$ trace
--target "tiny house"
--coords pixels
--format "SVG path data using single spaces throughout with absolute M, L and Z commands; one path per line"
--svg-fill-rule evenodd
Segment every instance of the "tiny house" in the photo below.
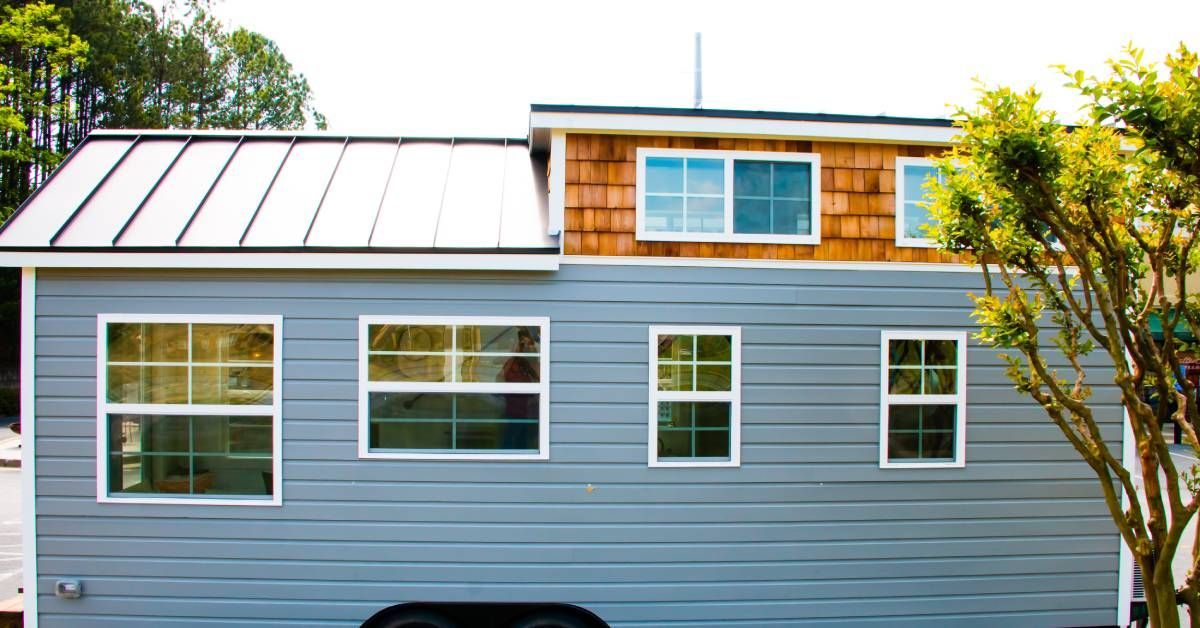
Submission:
M 1037 406 L 1013 390 L 995 353 L 973 341 L 968 292 L 981 290 L 980 272 L 933 249 L 925 236 L 924 184 L 955 131 L 943 120 L 731 111 L 534 105 L 527 139 L 361 137 L 300 133 L 106 131 L 91 134 L 0 230 L 0 262 L 22 269 L 22 421 L 25 432 L 25 600 L 28 626 L 564 626 L 1058 626 L 1127 624 L 1131 573 L 1093 475 Z M 1123 438 L 1120 399 L 1099 374 L 1094 398 L 1115 443 Z

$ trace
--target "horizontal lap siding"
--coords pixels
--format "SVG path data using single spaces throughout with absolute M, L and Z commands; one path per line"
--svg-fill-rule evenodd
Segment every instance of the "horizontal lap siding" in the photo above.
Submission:
M 878 469 L 880 328 L 970 328 L 967 290 L 978 289 L 978 278 L 963 273 L 825 271 L 567 266 L 556 275 L 359 273 L 355 274 L 39 273 L 36 331 L 39 565 L 43 625 L 152 625 L 169 616 L 175 626 L 217 621 L 249 625 L 355 625 L 383 606 L 409 600 L 561 601 L 582 604 L 618 626 L 784 626 L 802 619 L 818 625 L 1050 625 L 1111 623 L 1115 612 L 1117 541 L 1092 474 L 1038 409 L 1013 392 L 993 351 L 970 347 L 966 469 Z M 284 505 L 278 509 L 95 503 L 95 314 L 102 312 L 284 315 Z M 363 314 L 531 316 L 551 317 L 551 460 L 547 462 L 446 462 L 357 460 L 357 317 Z M 734 469 L 646 468 L 647 328 L 649 324 L 730 324 L 743 328 L 743 467 Z M 1096 397 L 1109 439 L 1120 440 L 1118 398 L 1098 374 Z M 83 578 L 85 598 L 68 602 L 47 595 L 57 577 Z

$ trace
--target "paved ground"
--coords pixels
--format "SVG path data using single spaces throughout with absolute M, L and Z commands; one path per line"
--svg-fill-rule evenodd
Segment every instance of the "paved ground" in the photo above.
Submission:
M 16 594 L 21 582 L 21 538 L 20 534 L 21 504 L 20 475 L 22 470 L 18 468 L 0 468 L 0 600 L 4 600 Z

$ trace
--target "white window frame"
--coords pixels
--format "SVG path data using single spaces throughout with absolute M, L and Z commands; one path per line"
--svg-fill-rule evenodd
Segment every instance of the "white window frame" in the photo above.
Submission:
M 881 330 L 880 419 L 879 468 L 963 468 L 966 463 L 967 406 L 966 402 L 967 380 L 967 333 L 962 331 L 896 330 Z M 888 437 L 890 418 L 889 405 L 923 405 L 927 404 L 954 404 L 956 408 L 955 441 L 955 456 L 954 460 L 936 461 L 918 459 L 890 460 L 888 456 Z M 903 339 L 924 340 L 952 340 L 957 342 L 956 369 L 956 394 L 931 395 L 923 394 L 910 395 L 890 394 L 888 390 L 890 341 Z
M 928 158 L 908 157 L 895 157 L 895 241 L 897 247 L 916 248 L 937 248 L 936 242 L 929 238 L 913 238 L 904 236 L 905 212 L 905 182 L 904 169 L 908 166 L 936 167 L 934 160 Z
M 800 153 L 757 151 L 678 149 L 639 147 L 637 151 L 636 174 L 636 238 L 643 241 L 711 242 L 778 244 L 800 244 L 815 245 L 820 243 L 821 225 L 821 166 L 819 153 Z M 718 233 L 647 231 L 645 227 L 646 161 L 647 157 L 695 158 L 724 160 L 724 196 L 723 231 Z M 807 163 L 811 166 L 810 197 L 810 234 L 741 234 L 733 232 L 734 192 L 734 170 L 733 165 L 735 161 L 761 161 Z
M 358 454 L 361 459 L 428 460 L 549 461 L 550 447 L 549 433 L 550 421 L 550 319 L 546 317 L 420 316 L 360 316 L 358 339 L 359 378 L 358 429 Z M 369 396 L 370 392 L 484 393 L 533 393 L 539 395 L 539 443 L 537 451 L 531 453 L 481 452 L 455 453 L 450 451 L 392 450 L 371 450 L 369 438 Z M 371 382 L 368 378 L 368 329 L 370 325 L 406 325 L 469 325 L 538 327 L 540 331 L 539 349 L 540 381 L 527 383 L 458 382 Z
M 282 375 L 282 315 L 137 314 L 107 313 L 97 315 L 97 384 L 96 465 L 97 501 L 101 503 L 210 505 L 215 506 L 282 506 L 283 471 L 282 402 L 283 398 Z M 273 388 L 271 405 L 166 404 L 114 403 L 107 402 L 107 327 L 109 323 L 246 324 L 270 324 L 273 331 Z M 109 414 L 252 416 L 270 416 L 272 420 L 272 495 L 268 499 L 253 496 L 208 498 L 204 496 L 168 497 L 161 495 L 110 494 L 108 488 L 109 457 L 108 446 Z
M 742 366 L 741 343 L 741 328 L 737 326 L 664 326 L 649 326 L 649 367 L 648 442 L 648 467 L 740 467 L 741 457 L 741 370 Z M 660 460 L 658 456 L 658 403 L 673 402 L 692 402 L 721 401 L 730 403 L 730 456 L 728 460 L 695 459 L 691 460 L 674 459 Z M 729 391 L 658 391 L 658 338 L 663 335 L 680 335 L 697 336 L 710 335 L 731 337 L 731 383 Z

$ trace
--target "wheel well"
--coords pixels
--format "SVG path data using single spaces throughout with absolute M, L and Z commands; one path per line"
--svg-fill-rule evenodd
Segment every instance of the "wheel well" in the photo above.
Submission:
M 567 614 L 587 624 L 592 628 L 610 628 L 608 624 L 594 613 L 581 607 L 564 603 L 490 603 L 422 602 L 413 602 L 398 604 L 382 609 L 363 622 L 360 628 L 376 628 L 395 615 L 406 611 L 426 610 L 440 613 L 467 628 L 506 628 L 511 624 L 534 613 L 552 611 Z

